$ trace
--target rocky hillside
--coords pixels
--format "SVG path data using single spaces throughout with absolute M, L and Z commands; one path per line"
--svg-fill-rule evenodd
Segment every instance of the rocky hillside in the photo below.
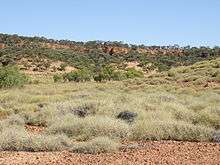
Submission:
M 113 66 L 114 68 L 123 70 L 129 67 L 133 66 L 140 69 L 146 73 L 156 70 L 157 71 L 166 71 L 173 67 L 193 64 L 200 61 L 215 59 L 220 56 L 220 48 L 218 47 L 213 48 L 203 47 L 198 48 L 194 47 L 179 47 L 178 45 L 172 46 L 156 46 L 134 45 L 130 45 L 119 42 L 90 41 L 88 42 L 78 42 L 66 40 L 59 40 L 47 39 L 43 37 L 26 37 L 15 35 L 0 34 L 0 65 L 4 66 L 15 63 L 20 65 L 21 69 L 33 72 L 44 72 L 48 71 L 52 72 L 56 72 L 65 68 L 64 66 L 72 67 L 68 70 L 81 69 L 86 68 L 94 72 L 106 66 Z
M 70 49 L 76 52 L 87 53 L 94 49 L 99 50 L 105 53 L 111 54 L 126 54 L 130 52 L 135 50 L 139 53 L 143 53 L 151 55 L 183 55 L 183 49 L 178 46 L 179 45 L 171 46 L 155 46 L 135 45 L 131 45 L 125 44 L 121 42 L 116 41 L 112 42 L 108 41 L 109 42 L 99 41 L 79 42 L 64 40 L 59 40 L 47 39 L 43 37 L 26 37 L 15 35 L 0 34 L 0 47 L 1 49 L 10 47 L 25 48 L 38 48 L 59 49 Z

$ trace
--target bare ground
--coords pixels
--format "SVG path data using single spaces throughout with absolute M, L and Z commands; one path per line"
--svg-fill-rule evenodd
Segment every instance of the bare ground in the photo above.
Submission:
M 36 153 L 26 152 L 0 152 L 0 164 L 3 165 L 14 164 L 12 165 L 35 164 L 51 165 L 54 164 L 99 164 L 103 165 L 106 164 L 129 165 L 152 164 L 190 164 L 197 165 L 195 164 L 214 165 L 220 165 L 220 144 L 212 143 L 204 143 L 186 142 L 164 141 L 153 142 L 149 142 L 139 143 L 138 148 L 134 149 L 125 149 L 117 153 L 112 153 L 95 155 L 71 153 L 67 151 L 59 152 L 40 152 Z

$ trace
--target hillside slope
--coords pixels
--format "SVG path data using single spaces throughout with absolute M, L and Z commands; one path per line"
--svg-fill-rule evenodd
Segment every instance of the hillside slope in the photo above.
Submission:
M 171 84 L 175 84 L 183 86 L 191 86 L 212 87 L 220 87 L 220 58 L 217 58 L 217 59 L 198 62 L 192 65 L 188 66 L 186 66 L 174 67 L 167 71 L 159 73 L 152 74 L 147 77 L 144 79 L 132 80 L 128 80 L 129 83 L 133 84 L 137 84 L 144 85 L 142 84 L 154 85 Z
M 94 71 L 101 67 L 112 65 L 119 69 L 124 69 L 129 66 L 128 63 L 134 63 L 146 73 L 154 70 L 163 71 L 168 70 L 173 67 L 193 64 L 200 61 L 214 59 L 220 57 L 220 48 L 218 47 L 213 48 L 203 47 L 198 48 L 194 47 L 185 47 L 181 48 L 177 45 L 173 46 L 154 46 L 134 45 L 130 45 L 119 42 L 90 41 L 88 42 L 79 42 L 64 40 L 57 40 L 47 39 L 43 37 L 26 37 L 15 35 L 0 34 L 0 64 L 5 65 L 12 63 L 22 64 L 22 70 L 40 71 L 42 72 L 53 69 L 56 71 L 60 67 L 54 67 L 53 62 L 65 63 L 70 66 L 77 69 L 87 68 L 90 70 Z M 50 67 L 51 63 L 53 67 Z M 29 61 L 27 65 L 27 61 Z

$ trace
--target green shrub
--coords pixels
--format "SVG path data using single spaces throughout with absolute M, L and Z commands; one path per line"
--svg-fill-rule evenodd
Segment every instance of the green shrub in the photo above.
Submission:
M 1 67 L 0 70 L 0 88 L 6 88 L 16 86 L 21 86 L 25 84 L 28 80 L 26 76 L 24 74 L 20 73 L 18 68 L 14 66 L 8 66 L 4 67 Z
M 109 80 L 119 81 L 124 80 L 129 78 L 130 79 L 138 77 L 140 78 L 144 77 L 144 75 L 142 71 L 138 71 L 133 68 L 130 68 L 125 71 L 119 71 L 112 69 L 114 68 L 108 67 L 104 67 L 103 69 L 94 76 L 94 80 L 98 82 L 105 81 L 111 81 Z
M 90 72 L 86 69 L 82 69 L 82 70 L 75 71 L 68 73 L 64 74 L 63 77 L 64 80 L 79 82 L 89 81 L 91 80 L 91 76 Z
M 58 82 L 62 82 L 63 78 L 61 75 L 56 74 L 56 75 L 53 76 L 53 79 L 55 83 Z
M 113 80 L 115 81 L 119 81 L 127 79 L 126 73 L 122 71 L 114 71 L 112 77 Z
M 66 63 L 62 63 L 60 66 L 59 70 L 64 71 L 65 71 L 65 69 L 68 65 Z
M 174 70 L 170 69 L 167 73 L 169 77 L 175 77 L 176 73 Z
M 126 74 L 127 78 L 137 78 L 135 77 L 139 78 L 143 78 L 144 76 L 143 72 L 141 71 L 139 71 L 134 68 L 131 68 L 127 69 L 127 70 Z
M 95 71 L 98 73 L 95 73 L 94 80 L 98 82 L 104 81 L 108 81 L 112 80 L 114 70 L 113 68 L 109 66 L 104 66 L 106 67 L 103 67 L 99 69 L 97 70 L 99 71 Z
M 6 88 L 16 86 L 21 86 L 25 84 L 28 80 L 26 76 L 24 74 L 20 73 L 18 68 L 13 66 L 8 66 L 4 67 L 1 67 L 0 70 L 0 88 Z

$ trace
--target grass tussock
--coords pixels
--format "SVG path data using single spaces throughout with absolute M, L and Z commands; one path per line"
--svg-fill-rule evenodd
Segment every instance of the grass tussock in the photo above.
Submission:
M 86 142 L 83 142 L 79 144 L 74 145 L 71 149 L 72 152 L 88 154 L 97 154 L 102 153 L 115 152 L 119 150 L 120 146 L 121 145 L 117 142 L 113 140 L 108 137 L 96 137 L 96 138 Z
M 212 137 L 214 131 L 213 129 L 201 126 L 195 126 L 195 125 L 182 122 L 168 122 L 154 121 L 156 122 L 140 121 L 142 122 L 137 122 L 133 127 L 133 134 L 132 139 L 135 140 L 171 140 L 192 141 L 209 141 L 213 138 Z
M 77 143 L 77 144 L 72 143 L 70 139 L 66 136 L 61 134 L 59 135 L 48 135 L 44 134 L 40 135 L 31 135 L 28 133 L 22 128 L 10 128 L 6 129 L 3 129 L 0 133 L 0 151 L 19 151 L 40 152 L 57 151 L 68 150 L 72 152 L 91 154 L 103 153 L 110 152 L 114 152 L 119 150 L 120 144 L 114 140 L 113 140 L 108 137 L 97 137 L 93 139 L 86 142 Z
M 84 118 L 84 119 L 69 115 L 67 115 L 59 119 L 50 126 L 48 128 L 46 132 L 49 134 L 58 134 L 63 133 L 69 136 L 69 137 L 73 137 L 77 139 L 78 140 L 85 140 L 93 138 L 97 136 L 107 136 L 113 138 L 124 138 L 128 137 L 130 132 L 129 127 L 129 125 L 122 121 L 113 118 L 102 116 L 91 116 Z
M 30 151 L 58 151 L 66 149 L 74 152 L 89 153 L 95 153 L 117 151 L 117 146 L 114 140 L 171 140 L 194 141 L 212 141 L 214 132 L 219 132 L 220 126 L 220 90 L 216 86 L 212 88 L 195 88 L 190 81 L 191 86 L 179 88 L 173 81 L 179 83 L 181 79 L 195 82 L 201 78 L 196 79 L 197 74 L 206 78 L 211 78 L 208 82 L 217 84 L 216 82 L 218 63 L 212 61 L 201 63 L 186 67 L 174 68 L 168 73 L 159 74 L 155 77 L 161 80 L 165 77 L 169 84 L 165 84 L 158 80 L 158 84 L 150 85 L 144 80 L 132 80 L 133 82 L 117 82 L 96 83 L 92 82 L 80 83 L 55 83 L 47 80 L 48 83 L 28 84 L 24 88 L 8 89 L 0 89 L 0 150 Z M 117 115 L 124 111 L 135 112 L 137 116 L 132 123 L 127 123 L 121 119 L 117 119 Z M 45 127 L 45 130 L 40 135 L 33 135 L 25 131 L 25 124 Z M 85 112 L 84 116 L 79 117 L 75 110 Z M 73 144 L 72 141 L 76 141 L 80 143 Z M 209 76 L 212 71 L 213 73 L 212 77 Z M 148 80 L 153 82 L 153 78 Z
M 12 115 L 7 118 L 1 121 L 0 122 L 0 131 L 1 131 L 6 128 L 6 129 L 12 127 L 24 127 L 25 121 L 18 115 Z
M 6 129 L 3 129 L 0 133 L 0 151 L 29 151 L 33 152 L 48 151 L 60 151 L 66 149 L 70 146 L 70 141 L 66 136 L 62 135 L 57 135 L 53 136 L 47 135 L 31 135 L 27 133 L 24 129 L 25 128 L 10 128 Z

